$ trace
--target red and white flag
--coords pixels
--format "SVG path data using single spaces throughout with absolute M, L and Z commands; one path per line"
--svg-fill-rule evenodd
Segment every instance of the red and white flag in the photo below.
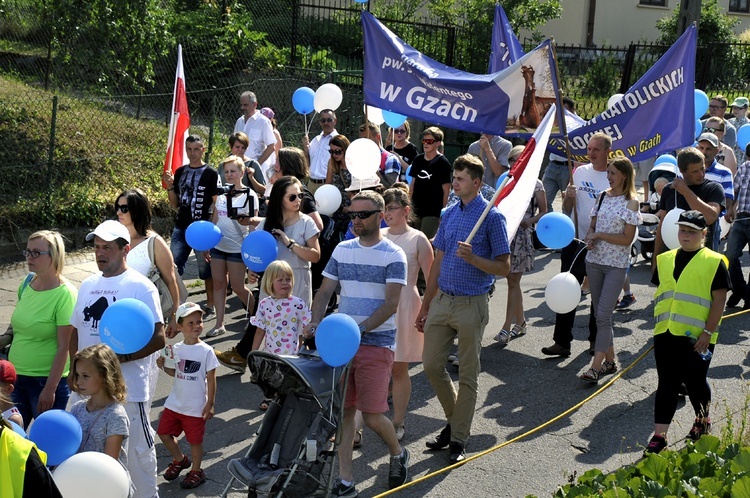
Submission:
M 508 173 L 507 179 L 495 195 L 493 202 L 506 218 L 508 236 L 509 240 L 513 239 L 532 198 L 543 160 L 556 112 L 556 107 L 554 104 L 548 111 L 521 154 Z
M 188 160 L 185 149 L 185 142 L 189 134 L 190 120 L 186 95 L 185 77 L 183 68 L 182 53 L 181 45 L 178 45 L 178 57 L 176 75 L 173 97 L 172 112 L 170 123 L 166 157 L 163 172 L 169 171 L 173 174 L 180 167 L 188 163 Z

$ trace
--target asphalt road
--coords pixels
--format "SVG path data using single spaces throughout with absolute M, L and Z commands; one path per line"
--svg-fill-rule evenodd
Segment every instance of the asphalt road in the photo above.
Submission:
M 603 390 L 583 382 L 576 376 L 589 365 L 587 334 L 589 298 L 581 300 L 570 358 L 544 358 L 539 349 L 550 344 L 555 317 L 544 302 L 544 285 L 560 270 L 559 253 L 544 251 L 538 253 L 534 270 L 523 277 L 522 283 L 529 333 L 502 349 L 492 340 L 503 322 L 507 288 L 501 280 L 491 303 L 491 319 L 484 335 L 478 401 L 468 451 L 472 456 L 522 435 L 527 436 L 448 472 L 436 475 L 394 494 L 398 496 L 488 496 L 521 497 L 528 495 L 549 496 L 570 478 L 596 467 L 608 472 L 637 460 L 652 431 L 653 395 L 657 382 L 653 353 L 648 354 L 608 388 Z M 179 489 L 179 481 L 169 482 L 159 477 L 160 496 L 218 496 L 229 479 L 226 461 L 244 455 L 264 415 L 257 408 L 262 396 L 258 387 L 250 383 L 249 374 L 240 375 L 220 366 L 218 376 L 216 415 L 208 424 L 204 446 L 207 483 L 193 491 Z M 712 414 L 715 434 L 727 427 L 727 417 L 734 417 L 736 427 L 750 392 L 747 375 L 750 365 L 749 314 L 725 320 L 709 373 L 715 399 Z M 416 479 L 446 467 L 448 452 L 426 452 L 425 442 L 444 426 L 443 413 L 418 363 L 411 367 L 413 389 L 404 442 L 411 451 L 410 475 Z M 641 257 L 629 274 L 637 300 L 630 310 L 615 313 L 615 345 L 620 368 L 631 366 L 652 344 L 652 298 L 655 288 L 649 285 L 650 268 Z M 364 445 L 354 453 L 355 480 L 361 496 L 375 496 L 387 490 L 388 461 L 386 447 L 372 431 L 365 430 Z M 16 299 L 16 289 L 27 272 L 23 264 L 0 267 L 0 326 L 6 327 Z M 229 298 L 228 334 L 206 342 L 221 350 L 231 347 L 241 336 L 244 318 L 236 297 Z M 97 270 L 91 253 L 73 254 L 64 274 L 77 284 Z M 682 439 L 692 426 L 693 416 L 689 404 L 680 406 L 668 435 L 673 447 L 682 447 Z M 155 427 L 165 399 L 171 387 L 171 379 L 162 373 L 151 417 Z M 157 445 L 160 475 L 164 471 L 171 458 L 162 444 Z M 200 287 L 191 287 L 191 300 L 201 303 L 206 299 Z M 192 261 L 186 275 L 188 282 L 197 277 Z M 228 494 L 232 497 L 247 496 L 239 489 Z M 564 416 L 559 415 L 580 403 L 580 408 Z M 553 419 L 547 427 L 536 429 Z M 214 324 L 208 320 L 206 331 Z

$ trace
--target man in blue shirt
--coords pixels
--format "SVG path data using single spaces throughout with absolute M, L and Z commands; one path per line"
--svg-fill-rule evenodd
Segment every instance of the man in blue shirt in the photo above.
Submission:
M 479 193 L 485 169 L 480 159 L 469 154 L 458 157 L 454 163 L 452 188 L 461 201 L 446 210 L 434 240 L 436 256 L 430 270 L 422 306 L 415 325 L 425 336 L 423 356 L 424 370 L 443 408 L 448 424 L 433 441 L 427 443 L 428 448 L 434 450 L 450 449 L 449 463 L 460 462 L 466 458 L 465 447 L 469 436 L 476 404 L 482 339 L 489 313 L 488 303 L 490 290 L 496 275 L 507 276 L 510 270 L 510 252 L 504 216 L 493 206 L 470 243 L 465 242 L 488 203 Z M 459 387 L 457 391 L 445 367 L 445 360 L 456 337 L 458 337 Z

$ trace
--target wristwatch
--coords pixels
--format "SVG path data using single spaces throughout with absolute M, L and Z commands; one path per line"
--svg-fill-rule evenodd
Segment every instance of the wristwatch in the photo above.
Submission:
M 367 332 L 366 327 L 364 325 L 360 324 L 359 326 L 359 330 L 361 335 Z

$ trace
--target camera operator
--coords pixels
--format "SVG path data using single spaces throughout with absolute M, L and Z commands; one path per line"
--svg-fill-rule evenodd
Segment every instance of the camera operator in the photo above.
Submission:
M 207 333 L 207 337 L 215 337 L 225 333 L 224 320 L 227 295 L 227 272 L 229 276 L 229 283 L 246 309 L 254 309 L 254 298 L 245 285 L 245 275 L 246 267 L 241 256 L 242 242 L 249 231 L 257 212 L 258 199 L 254 191 L 241 183 L 246 167 L 241 157 L 229 156 L 222 163 L 227 184 L 223 187 L 223 195 L 218 195 L 211 221 L 218 226 L 222 234 L 221 242 L 210 251 L 210 263 L 213 276 L 215 302 L 216 306 L 216 322 L 214 328 Z

